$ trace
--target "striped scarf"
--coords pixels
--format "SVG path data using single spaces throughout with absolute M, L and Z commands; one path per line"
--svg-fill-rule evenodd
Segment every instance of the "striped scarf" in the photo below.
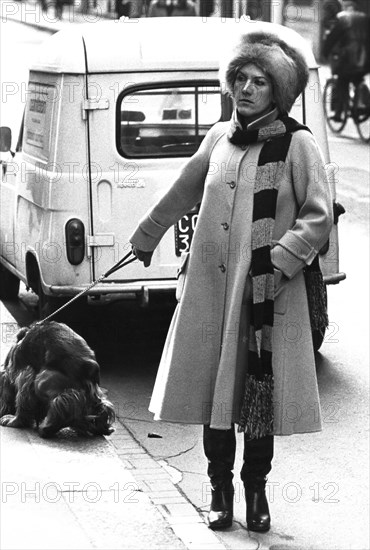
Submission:
M 277 199 L 280 182 L 284 175 L 285 163 L 292 137 L 292 132 L 307 128 L 288 116 L 284 116 L 259 129 L 251 131 L 241 129 L 233 122 L 228 137 L 232 143 L 242 146 L 250 143 L 263 141 L 264 143 L 259 155 L 255 182 L 252 227 L 252 251 L 251 264 L 252 290 L 252 305 L 250 326 L 248 360 L 248 370 L 238 431 L 244 431 L 249 438 L 260 438 L 273 433 L 273 388 L 274 384 L 272 366 L 272 335 L 274 315 L 274 270 L 270 255 L 275 219 Z

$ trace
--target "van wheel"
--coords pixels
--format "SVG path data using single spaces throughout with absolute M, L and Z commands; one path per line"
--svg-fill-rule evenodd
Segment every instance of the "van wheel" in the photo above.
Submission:
M 318 329 L 313 330 L 312 333 L 313 344 L 314 352 L 317 352 L 320 348 L 324 340 L 325 334 L 325 326 L 324 328 Z
M 5 266 L 0 265 L 0 299 L 5 300 L 15 300 L 18 296 L 20 284 L 20 280 L 12 273 L 4 267 Z

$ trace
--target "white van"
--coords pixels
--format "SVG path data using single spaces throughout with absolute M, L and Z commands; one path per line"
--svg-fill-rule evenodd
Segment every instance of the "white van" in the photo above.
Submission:
M 30 70 L 26 109 L 15 152 L 10 151 L 11 136 L 8 128 L 1 128 L 1 151 L 8 154 L 8 161 L 2 161 L 1 197 L 1 263 L 0 298 L 9 299 L 17 297 L 20 281 L 39 295 L 40 307 L 77 294 L 119 260 L 129 249 L 128 238 L 145 212 L 171 184 L 181 164 L 195 152 L 208 129 L 217 121 L 230 119 L 231 100 L 221 92 L 218 76 L 218 60 L 225 45 L 237 32 L 269 28 L 302 50 L 310 68 L 310 79 L 303 97 L 299 97 L 290 114 L 311 128 L 321 147 L 330 171 L 330 162 L 317 65 L 308 44 L 291 29 L 268 23 L 239 20 L 188 18 L 144 19 L 83 25 L 58 32 L 45 42 Z M 194 212 L 183 218 L 173 230 L 168 231 L 155 252 L 150 268 L 144 268 L 141 262 L 136 261 L 93 287 L 88 294 L 95 297 L 116 293 L 140 297 L 145 303 L 152 292 L 175 292 L 179 255 L 188 249 L 196 220 Z M 337 229 L 334 225 L 328 251 L 320 257 L 326 283 L 336 283 L 346 275 L 339 273 Z M 335 180 L 331 178 L 332 190 L 335 199 Z

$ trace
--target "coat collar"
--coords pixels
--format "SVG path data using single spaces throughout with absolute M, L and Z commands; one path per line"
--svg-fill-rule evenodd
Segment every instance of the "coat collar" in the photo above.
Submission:
M 274 109 L 262 116 L 247 125 L 246 130 L 256 130 L 272 122 L 277 119 L 279 113 L 276 107 Z M 234 109 L 231 120 L 231 125 L 235 127 L 236 126 L 243 130 L 243 128 L 239 118 L 238 113 L 236 109 Z

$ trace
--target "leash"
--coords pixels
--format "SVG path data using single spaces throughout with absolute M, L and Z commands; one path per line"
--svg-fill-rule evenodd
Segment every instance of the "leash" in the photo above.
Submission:
M 73 297 L 67 302 L 58 309 L 45 318 L 37 322 L 36 325 L 43 323 L 49 320 L 57 314 L 66 308 L 75 301 L 88 292 L 96 285 L 101 282 L 107 277 L 118 270 L 126 266 L 136 260 L 137 258 L 131 250 L 120 260 L 111 268 L 97 279 L 94 281 L 86 288 Z

